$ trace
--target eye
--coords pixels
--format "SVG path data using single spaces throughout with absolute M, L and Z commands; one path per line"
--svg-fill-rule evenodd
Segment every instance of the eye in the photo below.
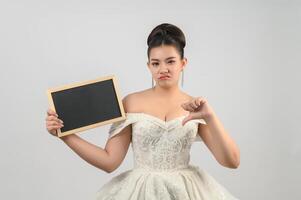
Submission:
M 153 66 L 158 66 L 160 64 L 158 63 L 152 63 Z
M 176 61 L 172 60 L 167 63 L 171 64 L 175 62 Z

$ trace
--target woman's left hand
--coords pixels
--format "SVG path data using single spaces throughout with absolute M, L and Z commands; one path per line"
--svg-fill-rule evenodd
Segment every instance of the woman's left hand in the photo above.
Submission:
M 187 102 L 180 105 L 186 110 L 191 112 L 190 113 L 187 117 L 186 116 L 183 120 L 182 123 L 183 127 L 189 120 L 196 119 L 206 119 L 212 115 L 213 114 L 213 110 L 210 106 L 205 98 L 201 97 L 196 97 Z

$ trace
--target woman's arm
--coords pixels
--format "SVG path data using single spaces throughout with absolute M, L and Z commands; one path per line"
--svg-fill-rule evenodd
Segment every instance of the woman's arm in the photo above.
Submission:
M 131 125 L 125 127 L 121 132 L 107 141 L 105 148 L 100 147 L 90 143 L 75 134 L 64 136 L 60 139 L 66 144 L 78 155 L 87 162 L 92 165 L 109 173 L 113 171 L 119 167 L 122 161 L 123 161 L 128 150 L 129 145 L 131 141 Z
M 206 145 L 220 164 L 226 167 L 232 168 L 236 168 L 239 166 L 240 162 L 240 154 L 238 146 L 237 146 L 233 140 L 225 130 L 222 124 L 214 112 L 213 112 L 205 118 L 206 124 L 207 125 L 201 124 L 199 124 L 198 131 L 198 133 Z
M 128 126 L 122 129 L 119 134 L 109 138 L 104 149 L 88 142 L 75 134 L 64 136 L 60 138 L 64 143 L 68 145 L 71 149 L 83 159 L 90 164 L 109 173 L 113 171 L 120 166 L 121 162 L 123 161 L 128 150 L 131 139 L 132 126 L 128 124 Z M 48 108 L 46 120 L 46 125 L 48 132 L 55 136 L 57 136 L 56 130 L 63 126 L 63 122 L 59 119 L 57 114 L 52 110 Z M 124 97 L 122 101 L 125 111 L 126 111 L 129 103 L 128 98 Z
M 200 123 L 198 127 L 198 133 L 211 152 L 212 152 L 217 161 L 222 165 L 226 167 L 233 168 L 237 168 L 240 163 L 240 153 L 238 147 L 225 130 L 222 124 L 209 104 L 207 100 L 203 97 L 193 97 L 188 101 L 181 105 L 184 109 L 190 111 L 190 113 L 187 117 L 182 120 L 182 126 L 190 120 L 195 119 L 205 119 L 206 125 Z

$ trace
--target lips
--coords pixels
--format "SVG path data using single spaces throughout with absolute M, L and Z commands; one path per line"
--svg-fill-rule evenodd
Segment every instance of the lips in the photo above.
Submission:
M 159 79 L 166 79 L 171 77 L 168 76 L 163 76 L 159 77 Z

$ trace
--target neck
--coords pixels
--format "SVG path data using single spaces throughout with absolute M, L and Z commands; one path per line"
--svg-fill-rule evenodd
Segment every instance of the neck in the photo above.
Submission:
M 178 86 L 171 87 L 167 88 L 161 87 L 157 85 L 155 85 L 155 88 L 154 86 L 153 90 L 156 94 L 157 95 L 160 97 L 165 98 L 172 98 L 176 96 L 178 96 L 182 93 L 179 88 Z

